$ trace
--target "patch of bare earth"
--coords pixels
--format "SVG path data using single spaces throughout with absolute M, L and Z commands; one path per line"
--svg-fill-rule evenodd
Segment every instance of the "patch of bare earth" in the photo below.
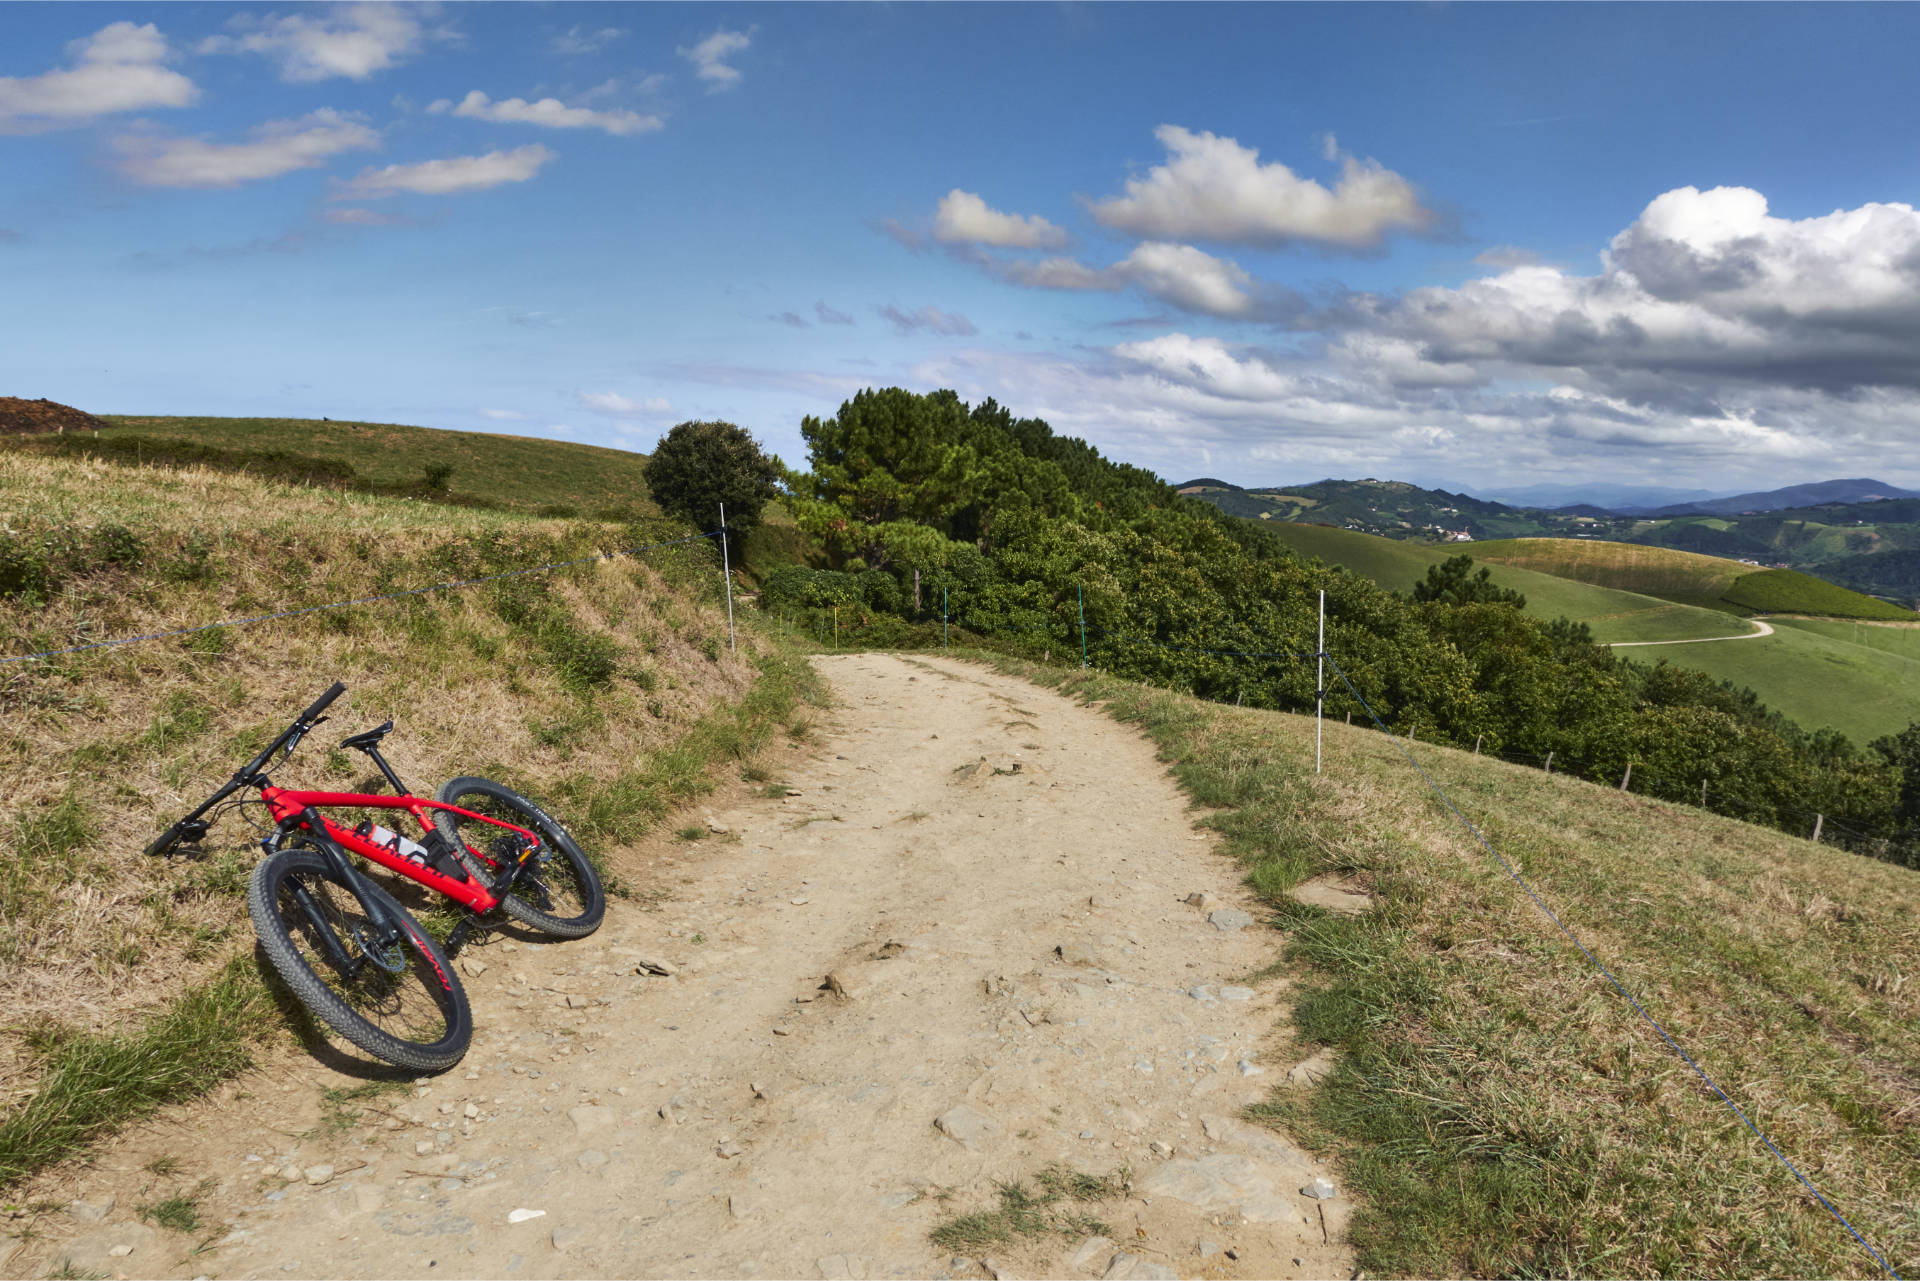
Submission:
M 90 414 L 70 406 L 44 399 L 30 399 L 0 396 L 0 435 L 50 434 L 71 431 L 96 431 L 108 424 Z
M 786 765 L 787 796 L 740 790 L 711 812 L 707 839 L 619 853 L 645 904 L 616 901 L 596 937 L 547 947 L 498 938 L 463 954 L 478 1030 L 467 1062 L 444 1076 L 338 1106 L 330 1128 L 321 1092 L 362 1082 L 311 1060 L 289 1061 L 104 1146 L 95 1165 L 50 1174 L 24 1198 L 83 1206 L 44 1215 L 6 1268 L 37 1277 L 64 1261 L 103 1273 L 156 1276 L 987 1276 L 1350 1276 L 1345 1199 L 1302 1194 L 1327 1168 L 1236 1114 L 1286 1082 L 1285 979 L 1247 982 L 1276 958 L 1278 936 L 1254 923 L 1237 867 L 1213 851 L 1150 745 L 1097 712 L 1016 680 L 957 662 L 863 655 L 819 659 L 839 706 Z M 1053 1168 L 1121 1180 L 1126 1190 L 1074 1209 L 1101 1225 L 953 1250 L 931 1243 L 937 1226 L 998 1204 L 998 1186 Z M 137 1208 L 175 1190 L 199 1199 L 200 1228 L 186 1233 L 140 1224 Z

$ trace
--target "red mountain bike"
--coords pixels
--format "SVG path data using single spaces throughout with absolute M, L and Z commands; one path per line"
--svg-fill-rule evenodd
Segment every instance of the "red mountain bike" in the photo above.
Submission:
M 242 789 L 256 789 L 276 827 L 259 842 L 267 855 L 250 877 L 247 908 L 268 959 L 296 996 L 320 1019 L 365 1051 L 403 1068 L 442 1071 L 461 1059 L 473 1033 L 470 1005 L 445 952 L 457 948 L 484 915 L 495 908 L 536 930 L 565 939 L 590 935 L 604 918 L 605 894 L 594 867 L 562 825 L 529 799 L 491 780 L 461 776 L 441 786 L 431 801 L 411 795 L 378 748 L 393 722 L 343 740 L 342 747 L 368 754 L 397 795 L 294 791 L 273 786 L 266 771 L 285 762 L 346 686 L 336 682 L 265 749 L 189 815 L 171 826 L 146 849 L 153 856 L 202 839 L 222 812 L 208 814 Z M 399 903 L 355 867 L 349 851 L 463 904 L 469 911 L 442 949 Z M 413 815 L 423 834 L 417 842 L 369 822 L 343 829 L 320 811 L 334 807 L 403 810 Z

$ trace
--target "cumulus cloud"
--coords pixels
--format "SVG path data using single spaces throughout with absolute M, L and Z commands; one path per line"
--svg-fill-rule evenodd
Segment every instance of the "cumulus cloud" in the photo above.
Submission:
M 477 156 L 453 157 L 411 164 L 398 164 L 368 169 L 339 185 L 335 199 L 378 199 L 402 193 L 435 195 L 458 194 L 532 179 L 555 154 L 537 143 L 507 151 L 496 151 Z
M 645 115 L 629 110 L 599 111 L 583 107 L 570 107 L 551 97 L 531 102 L 521 98 L 493 101 L 483 92 L 473 89 L 457 105 L 450 99 L 440 99 L 428 105 L 428 112 L 500 123 L 519 123 L 551 128 L 595 128 L 618 137 L 655 131 L 664 127 L 664 121 L 658 115 Z
M 610 27 L 592 29 L 578 25 L 553 37 L 551 47 L 555 53 L 565 56 L 580 56 L 599 52 L 629 34 L 624 29 Z
M 1092 203 L 1090 212 L 1105 226 L 1144 238 L 1158 240 L 1207 240 L 1224 243 L 1268 246 L 1299 242 L 1352 250 L 1376 248 L 1392 231 L 1424 231 L 1436 221 L 1409 181 L 1373 161 L 1346 156 L 1339 180 L 1331 189 L 1276 162 L 1260 164 L 1258 151 L 1229 138 L 1164 124 L 1154 134 L 1170 154 L 1168 161 L 1125 183 L 1125 194 Z
M 1375 308 L 1366 327 L 1420 344 L 1427 360 L 1540 371 L 1639 400 L 1697 401 L 1729 383 L 1840 392 L 1875 386 L 1920 387 L 1920 213 L 1907 204 L 1872 204 L 1799 220 L 1773 217 L 1762 194 L 1746 188 L 1685 188 L 1663 193 L 1611 241 L 1597 274 L 1584 276 L 1541 265 L 1521 266 L 1453 288 L 1420 289 Z
M 938 204 L 932 229 L 934 238 L 945 244 L 980 245 L 1019 249 L 1056 249 L 1066 246 L 1067 234 L 1042 216 L 1009 214 L 994 210 L 978 195 L 954 187 Z
M 851 326 L 857 323 L 852 315 L 837 310 L 822 302 L 816 302 L 814 310 L 817 318 L 823 324 Z
M 134 181 L 157 186 L 200 188 L 230 188 L 248 182 L 277 177 L 297 169 L 312 168 L 345 151 L 376 147 L 381 136 L 358 116 L 323 108 L 298 119 L 267 122 L 253 130 L 250 142 L 218 143 L 202 139 L 139 133 L 119 136 L 112 140 L 119 170 Z
M 1478 265 L 1500 268 L 1507 268 L 1536 265 L 1541 261 L 1538 254 L 1522 247 L 1505 245 L 1492 247 L 1476 255 L 1473 261 Z
M 719 92 L 732 88 L 742 80 L 742 73 L 726 61 L 734 55 L 745 51 L 751 45 L 751 32 L 736 32 L 721 28 L 691 47 L 681 47 L 676 51 L 694 66 L 697 77 L 707 83 L 710 92 Z
M 896 333 L 904 336 L 924 332 L 945 336 L 971 336 L 978 332 L 976 328 L 964 315 L 944 312 L 933 306 L 924 306 L 910 313 L 889 305 L 878 309 L 878 314 L 892 325 Z
M 607 416 L 616 418 L 657 417 L 672 414 L 672 404 L 664 398 L 647 398 L 637 401 L 616 392 L 595 392 L 579 391 L 575 393 L 575 401 L 582 407 Z
M 278 64 L 282 79 L 296 84 L 338 77 L 360 80 L 396 66 L 418 50 L 430 34 L 418 18 L 418 11 L 388 3 L 357 3 L 338 6 L 325 15 L 237 15 L 226 24 L 234 34 L 210 36 L 198 46 L 202 54 L 256 53 Z
M 1295 292 L 1275 284 L 1256 280 L 1233 260 L 1214 256 L 1190 245 L 1151 241 L 1140 244 L 1123 259 L 1106 267 L 1095 267 L 1075 259 L 1059 257 L 1036 260 L 978 258 L 979 265 L 1000 278 L 1026 287 L 1081 292 L 1115 292 L 1132 286 L 1152 298 L 1181 310 L 1228 319 L 1259 321 L 1286 321 L 1308 310 L 1305 303 Z
M 188 106 L 198 98 L 198 90 L 189 78 L 162 65 L 170 55 L 166 39 L 153 24 L 138 25 L 122 20 L 67 45 L 70 65 L 29 77 L 0 77 L 0 133 L 19 133 L 84 124 L 98 117 L 138 110 Z

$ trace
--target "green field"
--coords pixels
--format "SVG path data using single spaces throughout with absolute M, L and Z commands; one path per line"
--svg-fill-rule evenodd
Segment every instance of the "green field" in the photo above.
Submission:
M 85 453 L 92 444 L 112 458 L 206 464 L 227 469 L 245 468 L 287 479 L 300 478 L 300 460 L 314 461 L 314 481 L 400 492 L 421 485 L 430 465 L 451 466 L 447 488 L 453 501 L 560 515 L 604 513 L 656 514 L 641 472 L 646 455 L 571 442 L 400 425 L 323 420 L 128 416 L 104 416 L 111 425 L 97 437 L 31 438 L 12 447 Z
M 1663 661 L 1750 688 L 1769 706 L 1809 729 L 1835 728 L 1861 745 L 1920 720 L 1920 630 L 1823 620 L 1777 619 L 1775 636 L 1716 644 L 1689 644 L 1617 651 L 1622 657 L 1648 665 Z M 1494 582 L 1526 594 L 1528 612 L 1544 618 L 1567 617 L 1590 624 L 1597 642 L 1688 640 L 1745 635 L 1751 626 L 1725 613 L 1554 576 L 1513 565 L 1492 564 Z M 1324 526 L 1289 524 L 1269 527 L 1298 551 L 1347 568 L 1397 591 L 1406 591 L 1423 578 L 1428 567 L 1463 551 L 1478 558 L 1479 543 L 1442 547 L 1408 543 Z M 1697 586 L 1709 583 L 1696 566 L 1684 566 Z M 1650 549 L 1667 557 L 1685 557 L 1689 554 Z M 1689 557 L 1694 561 L 1736 564 L 1707 557 Z M 1678 586 L 1685 580 L 1669 576 L 1663 585 Z M 1568 539 L 1576 549 L 1591 546 Z
M 1474 543 L 1469 549 L 1476 559 L 1532 570 L 1595 585 L 1635 592 L 1681 603 L 1737 613 L 1798 612 L 1839 617 L 1915 621 L 1914 613 L 1794 570 L 1762 570 L 1738 561 L 1644 544 L 1577 539 L 1525 538 Z
M 1738 635 L 1749 629 L 1723 613 L 1508 565 L 1490 565 L 1495 583 L 1525 594 L 1528 613 L 1548 619 L 1564 617 L 1589 624 L 1600 643 L 1714 638 Z M 1327 526 L 1300 524 L 1266 526 L 1296 551 L 1348 569 L 1402 593 L 1424 578 L 1428 568 L 1462 552 L 1477 557 L 1476 545 L 1433 546 L 1383 538 Z
M 1666 661 L 1751 688 L 1767 705 L 1809 729 L 1829 728 L 1841 731 L 1861 745 L 1920 721 L 1920 655 L 1907 656 L 1883 647 L 1894 643 L 1857 644 L 1846 638 L 1852 623 L 1770 619 L 1776 634 L 1755 640 L 1620 651 L 1628 658 L 1643 663 Z M 1861 626 L 1861 632 L 1905 630 Z

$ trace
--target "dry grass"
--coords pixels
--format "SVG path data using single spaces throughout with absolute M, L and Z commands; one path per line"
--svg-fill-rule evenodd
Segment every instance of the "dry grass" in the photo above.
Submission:
M 709 552 L 698 545 L 471 589 L 0 668 L 0 828 L 11 854 L 0 878 L 0 998 L 11 1013 L 0 1033 L 0 1095 L 11 1105 L 34 1092 L 47 1057 L 74 1034 L 112 1032 L 213 976 L 251 945 L 241 894 L 254 857 L 247 823 L 230 815 L 197 857 L 149 861 L 140 850 L 158 829 L 193 806 L 335 678 L 351 690 L 276 782 L 369 791 L 370 763 L 328 748 L 343 734 L 394 718 L 388 756 L 417 793 L 456 773 L 494 774 L 558 802 L 600 793 L 639 769 L 679 781 L 705 766 L 679 742 L 714 706 L 736 700 L 754 683 L 761 642 L 745 635 L 738 658 L 726 654 L 726 621 Z M 260 482 L 205 470 L 134 469 L 0 452 L 0 545 L 26 546 L 50 534 L 84 548 L 107 526 L 132 530 L 140 551 L 129 561 L 72 560 L 49 596 L 0 598 L 0 656 L 445 581 L 649 542 L 671 529 L 541 519 Z M 614 796 L 578 825 L 601 842 L 633 832 Z
M 1439 803 L 1381 734 L 1329 723 L 1325 775 L 1312 776 L 1312 719 L 1222 707 L 1094 675 L 1050 672 L 1001 663 L 1093 700 L 1150 734 L 1290 934 L 1292 960 L 1312 968 L 1293 1020 L 1300 1040 L 1341 1049 L 1336 1073 L 1313 1092 L 1278 1091 L 1261 1111 L 1308 1145 L 1337 1155 L 1346 1183 L 1364 1202 L 1353 1235 L 1368 1272 L 1423 1275 L 1880 1275 L 1877 1265 L 1634 1012 Z M 1459 752 L 1416 745 L 1414 753 L 1574 931 L 1895 1268 L 1913 1270 L 1920 1251 L 1920 874 L 1710 815 Z M 1291 902 L 1285 889 L 1324 870 L 1364 876 L 1379 902 L 1364 918 L 1339 918 Z

